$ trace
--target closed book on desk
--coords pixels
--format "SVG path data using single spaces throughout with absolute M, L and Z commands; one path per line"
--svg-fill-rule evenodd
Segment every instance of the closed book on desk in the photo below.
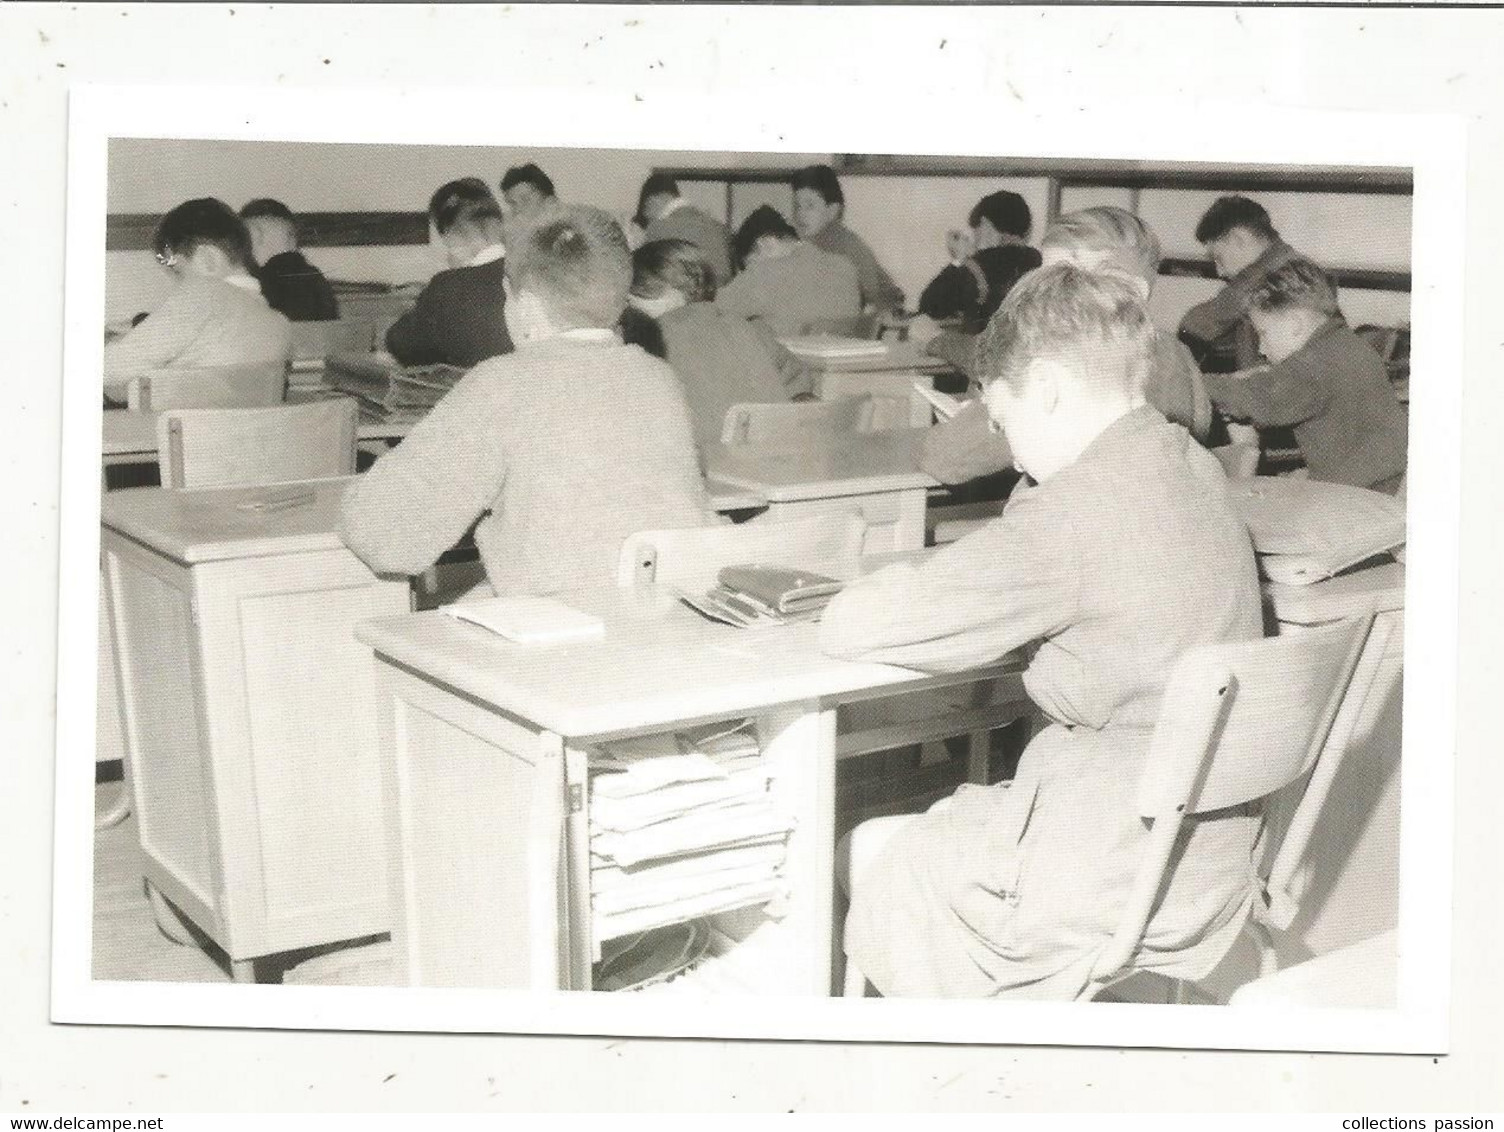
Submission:
M 525 596 L 509 596 L 445 606 L 442 611 L 452 617 L 478 626 L 516 643 L 529 644 L 561 643 L 599 637 L 604 634 L 604 624 L 599 617 L 584 613 L 551 598 Z

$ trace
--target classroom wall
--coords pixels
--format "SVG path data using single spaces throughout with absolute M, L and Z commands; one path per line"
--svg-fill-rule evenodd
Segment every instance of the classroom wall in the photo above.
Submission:
M 253 197 L 272 196 L 296 211 L 423 211 L 433 190 L 447 180 L 475 174 L 496 186 L 507 167 L 534 160 L 551 176 L 562 199 L 597 205 L 625 219 L 635 211 L 641 182 L 655 166 L 734 167 L 785 166 L 830 160 L 829 154 L 755 154 L 702 151 L 531 149 L 459 146 L 353 145 L 277 142 L 152 139 L 115 139 L 109 144 L 108 207 L 111 213 L 161 213 L 188 198 L 216 195 L 237 208 Z M 426 279 L 443 264 L 427 244 L 401 247 L 307 248 L 307 258 L 332 278 L 398 283 Z M 149 252 L 106 252 L 106 319 L 119 319 L 156 306 L 171 283 Z M 724 208 L 724 192 L 717 187 L 686 185 L 685 194 L 695 199 L 705 195 L 718 216 Z

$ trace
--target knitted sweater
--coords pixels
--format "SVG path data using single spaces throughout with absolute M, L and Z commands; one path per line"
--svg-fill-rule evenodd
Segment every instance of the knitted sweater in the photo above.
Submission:
M 784 256 L 754 259 L 719 293 L 715 303 L 723 310 L 738 317 L 763 319 L 778 337 L 800 336 L 810 322 L 854 317 L 860 313 L 860 295 L 856 269 L 848 259 L 822 250 L 812 244 L 797 241 Z
M 252 279 L 246 278 L 247 287 L 210 277 L 190 275 L 184 277 L 161 305 L 129 333 L 105 346 L 103 364 L 105 384 L 114 384 L 165 367 L 200 368 L 285 362 L 291 354 L 291 330 L 287 318 L 271 309 Z
M 475 539 L 492 586 L 499 594 L 545 594 L 582 586 L 614 584 L 618 554 L 627 536 L 640 530 L 706 525 L 713 521 L 699 469 L 683 394 L 671 368 L 635 347 L 624 346 L 608 331 L 583 331 L 524 346 L 474 367 L 398 447 L 383 455 L 345 496 L 340 534 L 353 551 L 379 573 L 417 573 L 426 568 L 476 524 Z

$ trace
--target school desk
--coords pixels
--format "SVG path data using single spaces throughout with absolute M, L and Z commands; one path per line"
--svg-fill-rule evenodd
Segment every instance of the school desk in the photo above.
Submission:
M 605 619 L 604 638 L 552 647 L 520 646 L 437 612 L 382 619 L 356 629 L 376 655 L 384 791 L 388 813 L 387 872 L 392 888 L 395 977 L 403 985 L 589 990 L 596 944 L 590 922 L 587 763 L 592 746 L 614 738 L 670 732 L 687 724 L 755 718 L 776 801 L 796 819 L 784 869 L 790 892 L 780 906 L 750 907 L 718 919 L 719 957 L 693 974 L 703 989 L 826 996 L 832 993 L 836 713 L 843 704 L 892 694 L 959 686 L 995 676 L 1021 704 L 1022 682 L 1016 665 L 945 677 L 925 676 L 902 668 L 834 660 L 820 653 L 813 624 L 745 631 L 709 622 L 661 587 L 567 593 L 562 600 Z
M 726 485 L 754 493 L 767 501 L 770 517 L 777 519 L 858 510 L 869 523 L 863 550 L 867 554 L 921 549 L 924 545 L 926 493 L 937 481 L 919 469 L 925 429 L 907 429 L 853 434 L 827 442 L 790 449 L 769 445 L 710 444 L 705 451 L 707 477 Z
M 946 361 L 923 353 L 916 345 L 906 342 L 883 342 L 884 353 L 863 357 L 822 358 L 805 355 L 799 356 L 814 372 L 816 397 L 826 400 L 855 395 L 870 395 L 874 402 L 873 429 L 920 428 L 932 423 L 933 413 L 930 404 L 914 387 L 916 381 L 932 389 L 935 375 L 952 371 L 952 367 Z
M 145 877 L 163 930 L 183 934 L 163 896 L 228 955 L 236 981 L 250 981 L 257 958 L 387 930 L 387 895 L 380 846 L 383 838 L 372 659 L 352 636 L 357 622 L 409 609 L 408 580 L 377 578 L 346 548 L 334 532 L 345 478 L 305 484 L 311 500 L 285 509 L 247 510 L 241 505 L 278 496 L 284 487 L 191 491 L 147 488 L 109 493 L 102 498 L 102 566 L 126 742 L 126 778 L 138 823 Z

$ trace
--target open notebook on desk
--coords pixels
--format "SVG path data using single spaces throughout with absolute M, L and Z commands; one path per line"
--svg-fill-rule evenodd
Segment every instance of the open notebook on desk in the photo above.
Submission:
M 359 400 L 362 420 L 379 423 L 415 423 L 446 395 L 466 372 L 463 368 L 443 364 L 422 366 L 402 367 L 388 354 L 339 354 L 330 355 L 325 366 L 324 384 L 334 390 L 354 396 Z

